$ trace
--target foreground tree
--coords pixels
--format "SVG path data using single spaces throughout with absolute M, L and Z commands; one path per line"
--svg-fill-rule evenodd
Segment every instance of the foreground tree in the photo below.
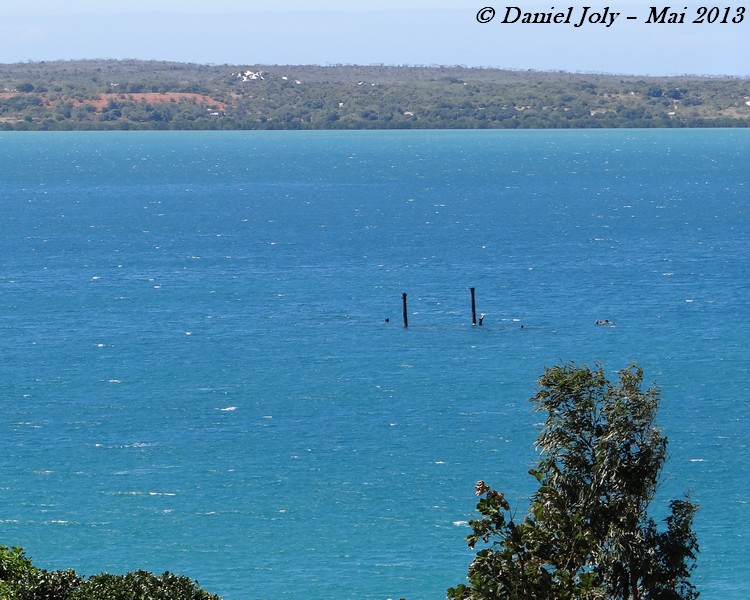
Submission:
M 697 508 L 689 499 L 672 500 L 664 531 L 660 531 L 648 512 L 666 456 L 667 439 L 655 423 L 660 394 L 656 388 L 641 389 L 643 373 L 636 365 L 620 371 L 618 383 L 609 382 L 601 368 L 578 367 L 568 364 L 547 369 L 540 379 L 535 410 L 546 412 L 546 419 L 538 437 L 539 461 L 530 472 L 540 484 L 531 498 L 528 514 L 517 522 L 506 498 L 480 480 L 475 491 L 481 498 L 477 506 L 482 518 L 471 521 L 472 533 L 467 538 L 470 548 L 483 544 L 468 569 L 467 583 L 448 590 L 448 598 L 455 600 L 598 600 L 693 600 L 699 595 L 689 580 L 699 548 L 691 525 Z

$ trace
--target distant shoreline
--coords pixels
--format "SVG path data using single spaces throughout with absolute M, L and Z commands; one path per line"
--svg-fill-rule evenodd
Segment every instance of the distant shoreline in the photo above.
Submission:
M 667 77 L 510 70 L 459 66 L 253 65 L 213 65 L 137 60 L 36 61 L 0 65 L 0 130 L 116 130 L 120 129 L 231 130 L 269 129 L 278 130 L 417 129 L 544 129 L 750 127 L 750 78 L 684 75 Z

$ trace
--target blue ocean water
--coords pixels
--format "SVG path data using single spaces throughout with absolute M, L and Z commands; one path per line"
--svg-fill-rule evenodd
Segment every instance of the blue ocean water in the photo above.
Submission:
M 635 360 L 662 389 L 660 420 L 671 442 L 655 514 L 686 491 L 701 505 L 696 526 L 702 550 L 695 579 L 705 600 L 747 599 L 750 563 L 748 415 L 750 214 L 750 132 L 742 130 L 399 132 L 0 133 L 0 545 L 22 545 L 37 565 L 92 574 L 140 569 L 185 573 L 227 600 L 278 598 L 317 600 L 336 598 L 431 600 L 444 597 L 446 587 L 462 582 L 472 555 L 463 541 L 474 513 L 473 483 L 482 478 L 505 492 L 521 512 L 534 483 L 528 474 L 539 419 L 528 401 L 545 366 L 567 361 L 603 365 L 613 374 Z M 469 287 L 474 287 L 484 326 L 471 326 Z M 401 294 L 408 293 L 409 329 L 402 328 Z M 614 327 L 594 327 L 596 319 L 610 319 Z

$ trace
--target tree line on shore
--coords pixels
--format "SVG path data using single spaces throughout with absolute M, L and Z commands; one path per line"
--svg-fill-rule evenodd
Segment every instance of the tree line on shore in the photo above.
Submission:
M 731 77 L 653 77 L 436 66 L 377 66 L 203 65 L 150 61 L 107 61 L 94 60 L 16 63 L 0 65 L 0 130 L 193 129 L 482 129 L 750 127 L 750 79 Z

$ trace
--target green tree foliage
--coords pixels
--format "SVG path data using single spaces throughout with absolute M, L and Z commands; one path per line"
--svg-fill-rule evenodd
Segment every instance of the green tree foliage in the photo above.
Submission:
M 536 441 L 540 453 L 536 467 L 530 471 L 539 483 L 525 518 L 517 521 L 505 496 L 481 481 L 477 485 L 479 519 L 471 521 L 472 532 L 467 539 L 471 548 L 482 545 L 468 571 L 468 583 L 447 590 L 452 600 L 694 600 L 699 594 L 689 580 L 699 547 L 691 525 L 697 506 L 688 499 L 671 501 L 665 530 L 660 531 L 648 512 L 666 456 L 667 439 L 655 423 L 660 394 L 656 388 L 641 389 L 643 373 L 636 365 L 620 371 L 618 383 L 609 383 L 602 369 L 564 365 L 547 369 L 539 381 L 539 391 L 532 400 L 547 417 Z
M 49 571 L 35 567 L 22 548 L 0 546 L 0 600 L 219 600 L 218 596 L 212 595 L 202 589 L 189 578 L 166 572 L 159 576 L 140 570 L 121 575 L 103 574 L 93 576 L 88 579 L 81 578 L 73 569 Z
M 166 572 L 158 577 L 146 571 L 139 570 L 122 575 L 103 574 L 94 576 L 87 580 L 74 595 L 70 596 L 70 600 L 218 600 L 218 596 L 212 595 L 198 587 L 196 583 L 186 577 Z

